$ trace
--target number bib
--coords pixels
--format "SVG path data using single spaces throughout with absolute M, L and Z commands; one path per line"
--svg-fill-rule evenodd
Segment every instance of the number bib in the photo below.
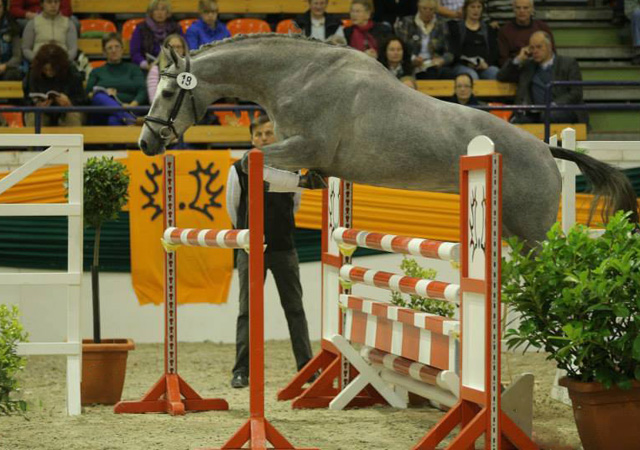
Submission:
M 194 89 L 197 85 L 197 78 L 192 74 L 188 72 L 183 72 L 178 74 L 176 78 L 177 83 L 179 87 L 186 90 L 190 90 Z

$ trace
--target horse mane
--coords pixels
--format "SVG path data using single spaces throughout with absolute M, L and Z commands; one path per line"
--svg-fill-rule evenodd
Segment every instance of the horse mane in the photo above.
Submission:
M 239 34 L 233 37 L 205 44 L 201 46 L 197 49 L 190 52 L 190 56 L 196 56 L 213 48 L 241 41 L 249 40 L 278 39 L 293 41 L 293 40 L 307 42 L 323 46 L 340 47 L 345 47 L 347 46 L 324 42 L 311 37 L 307 37 L 301 34 L 284 34 L 271 32 L 271 33 Z

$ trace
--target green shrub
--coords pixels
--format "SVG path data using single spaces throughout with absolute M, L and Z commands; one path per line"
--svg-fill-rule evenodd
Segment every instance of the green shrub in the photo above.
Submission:
M 27 407 L 26 402 L 22 400 L 12 400 L 11 394 L 19 391 L 16 376 L 24 368 L 24 358 L 17 355 L 17 344 L 22 341 L 26 341 L 27 335 L 19 321 L 19 314 L 18 309 L 15 305 L 11 307 L 0 303 L 0 415 L 7 415 L 16 412 L 25 412 Z
M 395 305 L 410 308 L 422 312 L 440 315 L 446 317 L 453 317 L 455 312 L 455 305 L 450 302 L 446 301 L 430 299 L 414 295 L 409 295 L 409 301 L 406 301 L 402 294 L 397 292 L 391 292 L 391 303 Z M 400 268 L 406 276 L 421 278 L 430 280 L 434 279 L 437 273 L 435 269 L 426 269 L 421 267 L 415 259 L 404 256 Z
M 574 379 L 586 382 L 597 381 L 608 387 L 616 384 L 623 388 L 630 388 L 633 379 L 640 380 L 640 236 L 624 214 L 618 212 L 608 223 L 603 235 L 598 238 L 591 237 L 587 227 L 576 225 L 565 236 L 558 223 L 547 234 L 548 239 L 535 251 L 523 254 L 523 243 L 514 238 L 508 241 L 513 250 L 512 259 L 502 264 L 503 300 L 522 316 L 519 329 L 509 329 L 505 335 L 509 349 L 522 345 L 538 347 L 549 354 L 548 359 L 552 359 Z

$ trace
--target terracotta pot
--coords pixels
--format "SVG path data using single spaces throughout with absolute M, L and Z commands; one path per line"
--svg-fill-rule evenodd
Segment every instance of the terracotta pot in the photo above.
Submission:
M 581 441 L 585 450 L 638 450 L 639 446 L 638 424 L 640 424 L 640 382 L 634 381 L 632 390 L 623 390 L 617 387 L 606 389 L 602 384 L 594 382 L 582 382 L 564 377 L 559 380 L 559 384 L 567 388 L 572 402 L 574 416 Z
M 121 398 L 125 377 L 128 352 L 136 347 L 131 339 L 102 339 L 101 344 L 96 344 L 91 340 L 83 340 L 83 353 L 81 395 L 81 404 L 86 405 L 95 403 L 109 405 L 117 403 Z

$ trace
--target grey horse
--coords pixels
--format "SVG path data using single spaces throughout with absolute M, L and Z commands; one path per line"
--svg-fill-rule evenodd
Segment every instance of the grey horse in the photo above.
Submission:
M 358 183 L 394 188 L 457 193 L 458 189 L 458 158 L 465 154 L 468 143 L 479 134 L 488 136 L 503 156 L 503 236 L 520 236 L 532 246 L 545 239 L 545 233 L 556 220 L 561 190 L 561 178 L 553 157 L 575 162 L 590 181 L 596 193 L 605 197 L 607 212 L 621 210 L 632 211 L 631 220 L 638 221 L 636 197 L 629 180 L 619 171 L 586 155 L 549 146 L 528 133 L 483 111 L 441 101 L 406 87 L 378 62 L 362 52 L 301 37 L 272 34 L 258 34 L 235 37 L 204 46 L 184 59 L 165 49 L 173 64 L 164 72 L 139 139 L 139 146 L 146 155 L 161 154 L 167 144 L 201 118 L 210 104 L 223 97 L 236 97 L 262 105 L 275 124 L 278 142 L 264 148 L 265 165 L 288 170 L 307 168 L 326 176 L 335 176 Z

